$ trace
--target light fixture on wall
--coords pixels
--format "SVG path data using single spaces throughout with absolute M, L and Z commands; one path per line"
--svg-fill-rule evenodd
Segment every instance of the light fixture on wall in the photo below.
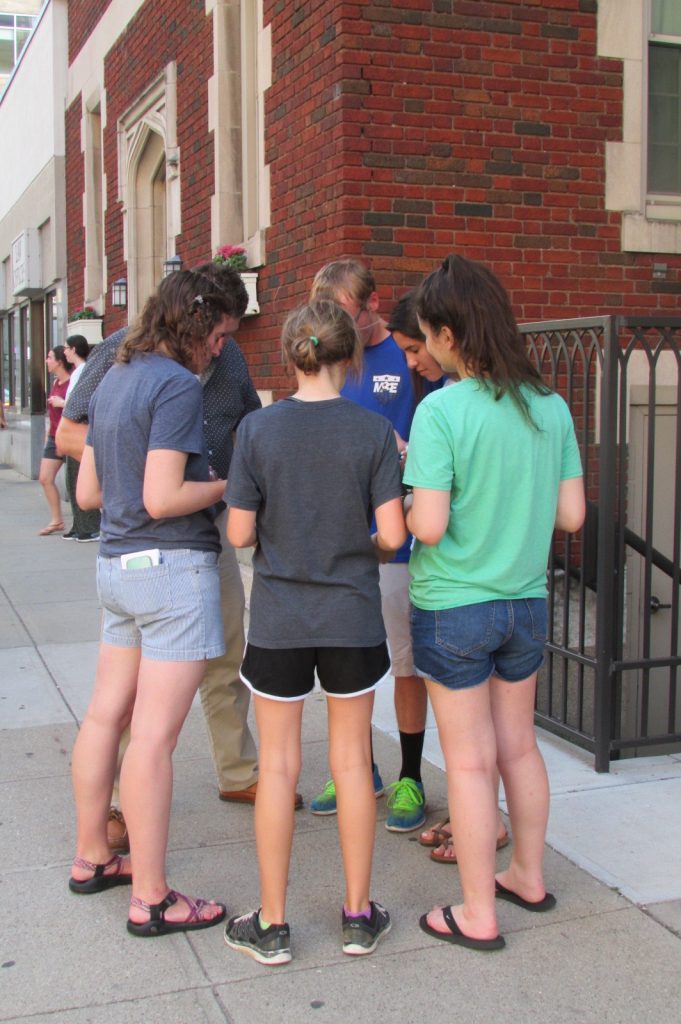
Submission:
M 111 295 L 112 299 L 112 305 L 115 307 L 127 307 L 127 280 L 124 278 L 120 278 L 113 282 Z
M 666 263 L 653 263 L 652 272 L 652 278 L 655 280 L 665 280 L 667 276 L 668 267 Z
M 175 255 L 163 261 L 163 276 L 167 277 L 174 273 L 182 270 L 183 261 L 179 255 Z

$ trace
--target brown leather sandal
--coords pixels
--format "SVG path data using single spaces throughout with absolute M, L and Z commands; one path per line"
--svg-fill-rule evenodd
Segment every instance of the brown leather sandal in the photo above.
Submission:
M 450 819 L 448 817 L 420 833 L 418 840 L 419 844 L 428 848 L 441 846 L 449 839 L 451 839 Z
M 453 840 L 450 836 L 446 841 L 439 845 L 444 848 L 441 853 L 439 847 L 430 851 L 430 859 L 437 863 L 457 864 L 457 857 L 453 847 Z M 496 843 L 496 849 L 499 850 L 510 844 L 510 837 L 507 831 L 502 836 L 498 837 Z M 448 850 L 452 851 L 451 855 L 448 855 Z

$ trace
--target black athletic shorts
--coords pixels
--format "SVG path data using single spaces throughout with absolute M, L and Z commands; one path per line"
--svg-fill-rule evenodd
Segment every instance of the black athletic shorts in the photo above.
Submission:
M 256 695 L 282 701 L 300 700 L 313 691 L 316 671 L 323 691 L 335 697 L 352 697 L 371 691 L 390 672 L 390 662 L 386 642 L 374 647 L 335 647 L 268 649 L 247 644 L 240 672 L 243 681 Z

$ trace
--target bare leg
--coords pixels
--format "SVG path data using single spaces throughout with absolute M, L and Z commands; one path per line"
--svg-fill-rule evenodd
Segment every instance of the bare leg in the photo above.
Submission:
M 281 924 L 285 922 L 286 896 L 294 823 L 294 801 L 301 763 L 301 727 L 304 700 L 286 702 L 273 700 L 255 695 L 254 702 L 260 749 L 258 786 L 255 807 L 255 828 L 260 877 L 262 917 L 269 924 Z
M 496 797 L 496 746 L 490 701 L 490 682 L 466 689 L 453 691 L 428 680 L 428 691 L 435 714 L 447 771 L 450 814 L 464 897 L 463 905 L 452 907 L 453 916 L 464 934 L 472 938 L 489 939 L 498 935 L 495 906 L 494 878 L 498 811 Z M 435 929 L 444 932 L 448 931 L 439 908 L 428 914 L 428 923 Z
M 160 662 L 141 657 L 136 700 L 132 718 L 130 743 L 123 759 L 120 780 L 122 807 L 129 830 L 133 876 L 133 895 L 148 904 L 158 904 L 168 893 L 165 865 L 173 778 L 172 755 L 182 726 L 205 669 L 205 661 L 179 662 Z M 186 919 L 187 908 L 181 901 L 167 909 L 165 916 L 168 921 Z M 130 906 L 130 919 L 140 924 L 148 918 L 145 912 L 136 906 Z M 207 920 L 221 912 L 218 904 L 211 904 L 204 909 L 202 916 Z
M 530 901 L 541 900 L 545 894 L 542 866 L 549 807 L 549 787 L 544 761 L 537 745 L 533 719 L 536 682 L 536 674 L 520 682 L 508 683 L 493 676 L 490 681 L 491 691 L 491 706 L 497 740 L 499 770 L 503 778 L 513 833 L 513 852 L 509 869 L 497 876 L 502 884 Z
M 62 523 L 61 498 L 55 483 L 56 477 L 62 465 L 61 461 L 54 459 L 50 459 L 42 458 L 39 473 L 39 481 L 43 489 L 50 511 L 50 525 Z
M 416 675 L 395 677 L 394 700 L 398 730 L 407 733 L 420 733 L 425 729 L 427 709 L 427 694 L 424 680 Z
M 121 734 L 130 720 L 136 692 L 140 654 L 140 648 L 116 647 L 103 642 L 100 647 L 93 695 L 74 747 L 72 763 L 73 782 L 77 816 L 77 856 L 96 864 L 104 863 L 112 857 L 107 840 L 107 821 L 114 777 L 116 770 L 118 746 Z M 90 877 L 86 869 L 73 867 L 73 876 L 78 879 Z
M 374 696 L 373 692 L 345 699 L 327 696 L 329 731 L 329 759 L 332 776 L 336 784 L 338 824 L 346 884 L 345 909 L 352 913 L 358 913 L 367 909 L 369 905 L 371 873 L 376 822 L 376 801 L 373 789 L 369 735 Z

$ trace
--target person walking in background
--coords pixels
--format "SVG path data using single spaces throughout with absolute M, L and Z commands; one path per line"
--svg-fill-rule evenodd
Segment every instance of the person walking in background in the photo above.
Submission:
M 66 540 L 73 540 L 83 543 L 99 541 L 100 509 L 83 510 L 79 507 L 76 497 L 76 485 L 80 461 L 70 455 L 66 455 L 66 487 L 72 511 L 72 525 L 70 530 L 62 536 Z M 65 347 L 66 357 L 73 367 L 67 395 L 67 400 L 83 373 L 90 351 L 90 345 L 82 335 L 75 335 L 68 338 Z
M 342 915 L 342 952 L 351 955 L 369 954 L 391 927 L 387 910 L 369 898 L 376 811 L 372 774 L 370 727 L 375 687 L 390 670 L 380 599 L 378 553 L 397 550 L 406 537 L 402 512 L 399 459 L 389 422 L 340 396 L 347 369 L 360 366 L 362 346 L 352 317 L 333 301 L 316 301 L 289 315 L 283 330 L 284 357 L 296 374 L 296 394 L 248 417 L 240 427 L 228 487 L 228 540 L 238 548 L 257 544 L 253 560 L 254 575 L 248 641 L 240 674 L 254 694 L 260 749 L 260 771 L 255 817 L 262 908 L 229 920 L 224 934 L 227 945 L 269 966 L 291 960 L 290 933 L 286 918 L 286 894 L 293 833 L 293 800 L 300 768 L 303 697 L 313 691 L 316 671 L 327 698 L 330 766 L 335 781 L 339 831 L 346 886 Z M 374 510 L 377 531 L 372 539 L 366 527 Z
M 426 678 L 446 764 L 450 815 L 463 892 L 463 904 L 436 908 L 421 918 L 420 927 L 432 937 L 477 950 L 497 950 L 506 944 L 497 927 L 495 897 L 535 912 L 549 911 L 557 901 L 545 888 L 542 867 L 549 802 L 548 779 L 533 727 L 537 671 L 542 662 L 547 623 L 546 570 L 553 527 L 573 532 L 582 526 L 585 508 L 581 462 L 570 413 L 564 401 L 547 387 L 526 354 L 506 292 L 494 274 L 484 265 L 453 255 L 420 286 L 416 307 L 429 352 L 446 372 L 457 372 L 461 382 L 425 398 L 415 415 L 404 479 L 413 489 L 413 503 L 407 512 L 407 525 L 416 539 L 410 563 L 414 657 L 418 672 Z M 514 839 L 510 866 L 494 878 L 497 830 L 497 765 L 504 784 Z
M 349 259 L 328 263 L 316 273 L 311 292 L 311 299 L 327 298 L 339 303 L 354 319 L 363 347 L 363 367 L 359 378 L 349 378 L 342 391 L 343 396 L 387 418 L 393 426 L 398 450 L 404 459 L 415 403 L 413 380 L 403 355 L 379 314 L 379 300 L 373 275 L 360 261 Z M 380 566 L 382 606 L 395 681 L 394 697 L 402 760 L 398 781 L 389 785 L 387 829 L 394 832 L 408 832 L 420 828 L 425 821 L 425 795 L 421 775 L 421 765 L 426 723 L 427 701 L 424 683 L 414 672 L 409 620 L 408 567 L 410 540 L 406 540 L 391 562 Z M 312 813 L 322 815 L 336 813 L 335 781 L 333 777 L 310 805 Z M 377 798 L 385 791 L 378 767 L 374 764 L 374 787 Z M 424 390 L 431 386 L 424 381 Z
M 205 449 L 201 387 L 197 379 L 228 338 L 228 305 L 206 277 L 192 272 L 180 272 L 164 279 L 121 347 L 117 363 L 104 378 L 90 404 L 90 425 L 76 491 L 83 508 L 103 508 L 102 537 L 97 565 L 98 591 L 104 614 L 94 693 L 73 750 L 73 778 L 78 824 L 77 851 L 69 884 L 73 893 L 90 894 L 123 884 L 133 884 L 127 928 L 132 935 L 149 936 L 213 926 L 225 916 L 224 905 L 186 897 L 167 886 L 165 865 L 172 787 L 172 752 L 209 658 L 224 654 L 217 563 L 221 541 L 213 520 L 226 483 L 213 475 Z M 130 836 L 131 863 L 109 850 L 107 822 L 121 733 L 130 722 L 131 737 L 121 768 L 121 801 Z
M 61 508 L 61 498 L 56 485 L 56 478 L 64 461 L 63 457 L 56 452 L 55 437 L 64 406 L 70 378 L 71 366 L 67 361 L 64 346 L 56 346 L 49 350 L 46 359 L 46 366 L 49 374 L 53 375 L 53 381 L 47 401 L 49 421 L 44 450 L 39 472 L 39 481 L 43 489 L 50 511 L 50 522 L 39 531 L 39 536 L 45 536 L 64 531 L 64 523 Z

